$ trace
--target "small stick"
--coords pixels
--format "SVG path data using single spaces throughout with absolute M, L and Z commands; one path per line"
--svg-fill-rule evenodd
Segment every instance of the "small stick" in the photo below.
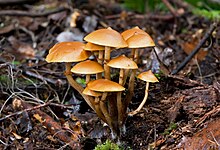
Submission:
M 162 0 L 162 1 L 167 7 L 174 17 L 177 17 L 178 15 L 178 14 L 171 4 L 167 1 L 169 0 Z
M 175 75 L 176 74 L 186 66 L 186 65 L 195 55 L 196 54 L 198 53 L 200 49 L 206 41 L 210 36 L 215 29 L 216 29 L 217 25 L 217 23 L 213 23 L 210 27 L 208 31 L 206 32 L 204 36 L 200 42 L 196 47 L 185 59 L 176 69 L 171 72 L 172 75 Z
M 16 10 L 1 10 L 0 12 L 0 16 L 20 16 L 35 17 L 42 17 L 46 16 L 60 12 L 65 11 L 68 9 L 66 8 L 62 7 L 54 10 L 41 13 L 35 13 L 26 11 Z
M 30 107 L 26 109 L 13 113 L 4 117 L 0 118 L 0 122 L 4 120 L 12 117 L 16 115 L 19 115 L 26 111 L 26 112 L 38 109 L 44 107 L 48 106 L 49 104 L 50 106 L 50 102 L 46 102 L 48 103 L 41 104 L 33 107 Z

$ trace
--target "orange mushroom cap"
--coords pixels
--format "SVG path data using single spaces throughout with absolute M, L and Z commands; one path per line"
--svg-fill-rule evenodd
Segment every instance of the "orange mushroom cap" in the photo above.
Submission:
M 105 47 L 100 45 L 94 44 L 89 42 L 85 45 L 84 50 L 89 51 L 94 51 L 105 50 Z
M 110 28 L 106 28 L 108 29 L 101 29 L 94 31 L 86 36 L 84 39 L 85 41 L 93 43 L 99 45 L 105 46 L 114 47 L 118 48 L 127 47 L 127 44 L 123 38 L 120 33 Z
M 107 65 L 113 68 L 117 68 L 128 69 L 137 69 L 138 67 L 136 63 L 135 62 L 124 55 L 122 55 L 118 57 L 111 60 L 107 63 Z
M 139 48 L 150 47 L 154 47 L 155 45 L 155 44 L 151 37 L 147 34 L 136 34 L 138 33 L 135 34 L 126 40 L 127 44 L 128 44 L 128 48 Z
M 155 75 L 153 74 L 151 70 L 144 72 L 138 75 L 137 78 L 138 78 L 144 81 L 149 82 L 154 82 L 152 83 L 157 82 L 159 82 Z
M 102 66 L 98 63 L 94 61 L 88 60 L 81 62 L 77 64 L 74 66 L 73 67 L 71 70 L 71 72 L 79 74 L 95 74 L 99 73 L 104 72 L 104 70 Z
M 107 79 L 96 79 L 98 80 L 91 81 L 87 84 L 89 85 L 87 85 L 90 90 L 101 92 L 113 92 L 124 91 L 125 89 L 124 87 L 117 83 L 109 80 Z
M 102 93 L 90 90 L 87 86 L 83 91 L 82 93 L 86 95 L 97 97 L 101 96 L 102 94 Z
M 144 34 L 148 35 L 148 33 L 147 33 L 143 30 L 141 30 L 137 25 L 136 27 L 126 30 L 125 31 L 121 33 L 122 37 L 126 40 L 132 36 L 136 33 L 140 34 Z
M 89 53 L 85 51 L 84 50 L 84 46 L 86 45 L 80 42 L 61 42 L 57 44 L 56 44 L 49 50 L 49 54 L 47 55 L 46 60 L 48 62 L 75 62 L 82 61 L 88 58 L 89 57 Z

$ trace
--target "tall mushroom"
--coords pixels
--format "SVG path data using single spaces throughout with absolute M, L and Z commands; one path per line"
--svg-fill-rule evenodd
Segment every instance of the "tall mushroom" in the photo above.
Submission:
M 91 90 L 87 87 L 86 87 L 83 92 L 83 94 L 90 96 L 95 97 L 94 104 L 95 102 L 94 109 L 95 107 L 95 111 L 98 117 L 100 118 L 105 122 L 107 122 L 105 118 L 105 117 L 100 109 L 99 102 L 100 104 L 100 98 L 102 95 L 102 93 L 93 91 Z
M 122 85 L 123 85 L 124 75 L 125 70 L 128 69 L 126 70 L 133 69 L 137 69 L 138 67 L 136 63 L 124 55 L 122 55 L 109 61 L 109 63 L 107 65 L 113 68 L 118 68 L 120 69 L 119 80 L 119 84 Z M 123 112 L 123 108 L 122 104 L 121 97 L 122 92 L 118 92 L 117 95 L 117 105 L 118 115 L 118 119 L 119 127 L 123 126 L 122 125 L 122 119 L 124 115 Z
M 119 33 L 111 28 L 106 28 L 108 29 L 101 29 L 94 31 L 86 36 L 84 39 L 86 41 L 95 44 L 103 46 L 105 46 L 104 61 L 105 78 L 111 80 L 110 77 L 110 69 L 108 65 L 107 67 L 107 63 L 108 63 L 110 59 L 110 54 L 112 46 L 114 48 L 120 48 L 127 47 L 127 44 L 120 34 L 121 33 Z
M 148 95 L 149 84 L 150 82 L 152 83 L 159 82 L 158 80 L 152 72 L 151 70 L 144 72 L 138 75 L 138 78 L 144 81 L 146 81 L 145 95 L 144 98 L 137 109 L 133 111 L 128 114 L 130 116 L 132 116 L 138 113 L 143 107 L 147 99 Z
M 84 49 L 84 50 L 94 52 L 94 55 L 95 53 L 97 57 L 97 55 L 98 55 L 97 60 L 100 65 L 103 65 L 104 56 L 104 52 L 105 48 L 106 47 L 102 46 L 88 42 L 85 46 Z M 102 78 L 102 73 L 98 73 L 96 79 L 98 79 Z M 97 54 L 96 53 L 99 53 Z
M 98 63 L 94 61 L 88 60 L 81 62 L 77 64 L 74 66 L 73 67 L 71 70 L 71 72 L 78 74 L 85 74 L 86 76 L 86 85 L 90 80 L 90 76 L 91 74 L 95 74 L 97 75 L 99 73 L 104 72 L 104 70 L 102 66 Z
M 155 44 L 152 39 L 148 34 L 141 34 L 135 33 L 135 34 L 126 40 L 126 41 L 128 44 L 128 48 L 132 48 L 132 51 L 134 51 L 134 55 L 133 59 L 137 64 L 139 55 L 138 51 L 138 48 L 142 48 L 153 47 L 155 46 Z M 130 102 L 132 98 L 134 91 L 134 83 L 136 71 L 137 70 L 133 69 L 131 74 L 130 76 L 128 88 L 129 93 L 127 94 L 127 98 L 124 105 L 125 105 L 125 110 L 124 110 L 126 113 L 126 109 Z
M 104 53 L 105 47 L 100 45 L 94 44 L 89 42 L 85 45 L 84 50 L 94 52 L 98 52 L 98 59 L 97 60 L 100 65 L 104 64 L 103 63 Z
M 86 45 L 80 42 L 62 42 L 57 44 L 56 44 L 49 50 L 49 54 L 47 55 L 46 60 L 48 62 L 65 62 L 66 69 L 65 71 L 65 75 L 67 79 L 71 86 L 79 92 L 85 100 L 89 106 L 93 109 L 94 109 L 94 103 L 89 96 L 82 94 L 82 93 L 84 89 L 73 79 L 71 71 L 71 63 L 73 62 L 77 62 L 85 60 L 89 57 L 89 53 L 83 50 L 84 46 Z
M 142 34 L 149 38 L 146 43 L 148 43 L 148 41 L 153 41 L 149 35 L 149 34 L 145 32 L 145 31 L 141 29 L 137 26 L 136 27 L 126 30 L 125 31 L 121 33 L 122 37 L 125 39 L 126 43 L 128 39 L 136 34 Z M 133 60 L 137 63 L 138 57 L 138 52 L 136 47 L 130 47 L 131 49 L 131 56 L 130 56 L 132 59 Z M 128 73 L 128 69 L 125 73 L 125 80 L 123 81 L 126 81 Z
M 111 92 L 115 92 L 124 91 L 125 89 L 124 87 L 117 83 L 109 80 L 107 79 L 96 79 L 98 80 L 90 81 L 87 86 L 90 90 L 99 92 L 103 92 L 102 97 L 100 101 L 100 108 L 105 117 L 107 122 L 106 122 L 114 132 L 118 134 L 117 127 L 115 127 L 113 121 L 116 121 L 117 123 L 117 120 L 112 120 L 112 119 L 109 114 L 108 110 L 106 106 L 106 101 L 107 93 Z

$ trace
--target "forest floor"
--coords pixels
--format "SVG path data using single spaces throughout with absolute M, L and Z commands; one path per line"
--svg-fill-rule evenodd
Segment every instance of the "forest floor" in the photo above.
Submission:
M 118 3 L 108 3 L 104 1 L 99 0 L 88 2 L 78 1 L 72 4 L 65 1 L 42 1 L 35 3 L 20 3 L 0 6 L 0 109 L 0 149 L 69 149 L 73 148 L 89 150 L 110 137 L 109 128 L 103 124 L 93 111 L 76 91 L 70 87 L 63 73 L 64 63 L 47 63 L 45 59 L 49 49 L 58 41 L 72 40 L 83 41 L 84 36 L 96 29 L 110 27 L 120 32 L 138 26 L 151 35 L 156 44 L 156 52 L 161 62 L 159 62 L 152 49 L 140 50 L 139 71 L 145 71 L 150 69 L 157 73 L 158 83 L 150 84 L 149 97 L 141 112 L 132 117 L 128 117 L 126 123 L 126 133 L 119 138 L 123 149 L 143 150 L 148 149 L 184 149 L 188 150 L 199 149 L 220 149 L 220 78 L 220 28 L 214 22 L 193 14 L 186 6 L 179 4 L 176 16 L 170 12 L 151 12 L 144 14 L 140 14 L 123 9 Z M 145 83 L 136 78 L 135 87 L 135 94 L 128 110 L 134 110 L 144 97 Z M 201 50 L 177 73 L 172 73 L 199 44 Z M 128 54 L 130 49 L 114 51 L 112 55 Z M 80 81 L 83 76 L 73 75 Z M 66 135 L 57 134 L 65 130 Z M 200 45 L 204 37 L 206 42 Z M 44 120 L 40 116 L 45 116 Z M 44 121 L 49 120 L 49 124 Z

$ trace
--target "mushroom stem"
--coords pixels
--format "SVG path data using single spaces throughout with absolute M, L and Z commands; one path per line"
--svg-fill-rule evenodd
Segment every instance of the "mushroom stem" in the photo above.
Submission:
M 103 63 L 103 59 L 104 51 L 103 50 L 99 50 L 98 59 L 98 63 L 102 65 Z
M 138 50 L 135 48 L 134 47 L 131 51 L 131 55 L 130 58 L 137 63 L 137 61 L 139 56 L 138 55 Z M 128 68 L 126 71 L 125 69 L 124 77 L 123 82 L 124 80 L 123 85 L 125 84 L 130 70 Z
M 101 98 L 100 104 L 100 108 L 102 112 L 106 119 L 106 123 L 108 124 L 111 129 L 113 129 L 112 120 L 109 114 L 105 103 L 107 95 L 107 94 L 108 93 L 104 92 Z
M 65 63 L 66 68 L 65 75 L 69 83 L 74 89 L 78 91 L 87 103 L 93 110 L 95 110 L 94 107 L 94 102 L 92 98 L 84 94 L 82 94 L 82 93 L 84 89 L 82 86 L 81 86 L 73 79 L 72 74 L 70 70 L 71 70 L 71 63 L 69 62 L 67 63 Z
M 119 129 L 122 125 L 123 114 L 122 109 L 123 109 L 122 105 L 121 96 L 122 92 L 118 92 L 117 95 L 117 105 L 118 115 L 118 119 Z M 120 86 L 121 85 L 123 84 L 124 74 L 124 69 L 120 69 L 119 82 Z
M 90 80 L 90 74 L 86 74 L 86 85 Z
M 100 119 L 101 118 L 104 122 L 107 122 L 103 114 L 102 113 L 101 109 L 100 111 L 100 105 L 99 107 L 100 103 L 100 98 L 99 97 L 95 97 L 95 109 L 96 113 Z
M 99 50 L 98 54 L 99 52 L 98 57 L 98 63 L 102 65 L 103 65 L 103 59 L 104 51 L 103 50 Z M 102 73 L 98 73 L 97 75 L 96 73 L 96 79 L 101 79 L 102 77 Z
M 137 69 L 133 69 L 130 76 L 128 88 L 128 94 L 127 94 L 124 106 L 124 113 L 125 113 L 130 102 L 133 96 L 134 92 L 134 85 L 135 77 Z M 131 55 L 133 60 L 133 61 L 137 63 L 139 55 L 138 50 L 136 49 L 132 49 Z
M 143 107 L 146 102 L 146 101 L 148 97 L 148 96 L 149 82 L 146 82 L 145 94 L 144 98 L 141 103 L 136 110 L 133 111 L 127 114 L 130 116 L 133 116 L 139 112 Z
M 110 56 L 111 48 L 107 46 L 105 48 L 105 58 L 104 65 L 105 75 L 105 79 L 107 79 L 111 80 L 110 77 L 110 67 L 106 64 L 108 63 L 110 59 Z

